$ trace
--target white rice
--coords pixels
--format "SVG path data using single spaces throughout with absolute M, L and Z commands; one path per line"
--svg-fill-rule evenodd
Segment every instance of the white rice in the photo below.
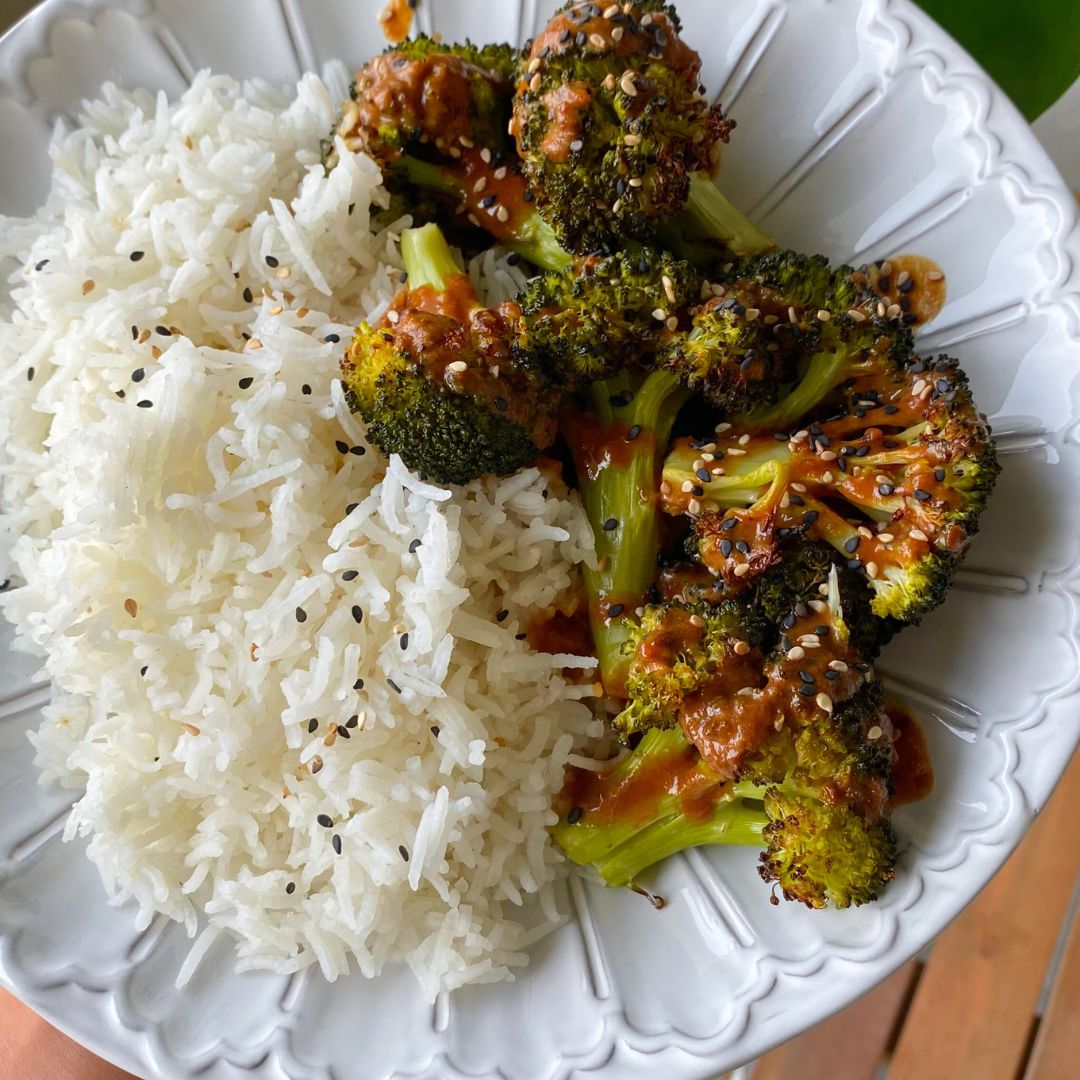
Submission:
M 574 585 L 579 564 L 591 558 L 591 535 L 578 503 L 536 469 L 451 490 L 420 482 L 398 462 L 338 449 L 367 446 L 336 381 L 338 359 L 353 324 L 382 314 L 397 285 L 396 229 L 372 231 L 368 206 L 386 202 L 375 166 L 338 145 L 340 164 L 325 176 L 318 144 L 332 122 L 338 93 L 310 74 L 291 93 L 203 73 L 179 102 L 107 86 L 71 132 L 57 131 L 48 204 L 32 221 L 0 219 L 0 257 L 18 259 L 8 310 L 0 322 L 0 468 L 10 589 L 1 600 L 21 648 L 40 657 L 54 697 L 34 742 L 44 779 L 86 789 L 71 813 L 66 836 L 82 835 L 113 899 L 137 903 L 141 925 L 161 911 L 200 936 L 180 980 L 223 929 L 235 937 L 239 966 L 290 972 L 316 962 L 330 980 L 355 967 L 372 977 L 388 962 L 407 961 L 429 999 L 442 989 L 508 977 L 529 938 L 517 906 L 533 895 L 550 921 L 559 920 L 553 886 L 562 865 L 546 834 L 565 763 L 600 728 L 587 703 L 593 688 L 564 680 L 561 668 L 590 667 L 591 660 L 535 654 L 520 637 L 530 616 Z M 469 269 L 494 300 L 516 290 L 520 274 L 490 252 Z M 350 739 L 326 737 L 354 716 Z

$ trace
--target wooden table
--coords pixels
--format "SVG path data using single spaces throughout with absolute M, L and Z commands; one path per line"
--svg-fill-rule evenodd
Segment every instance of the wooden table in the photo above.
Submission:
M 1031 833 L 987 889 L 935 942 L 924 959 L 914 960 L 845 1011 L 732 1075 L 731 1080 L 1067 1080 L 1080 1074 L 1080 760 L 1077 756 Z M 25 1080 L 121 1080 L 129 1075 L 107 1064 L 69 1040 L 13 998 L 0 992 L 0 1079 Z

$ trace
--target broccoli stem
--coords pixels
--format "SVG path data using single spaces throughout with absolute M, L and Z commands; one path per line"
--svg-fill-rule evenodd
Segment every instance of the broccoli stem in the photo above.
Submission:
M 691 176 L 688 200 L 678 219 L 684 239 L 691 243 L 701 240 L 718 240 L 723 242 L 735 256 L 756 255 L 773 247 L 775 242 L 732 205 L 706 173 L 696 173 Z
M 506 243 L 507 247 L 540 268 L 558 271 L 569 269 L 573 263 L 573 257 L 559 243 L 554 231 L 536 210 L 532 210 L 521 218 L 514 237 Z M 394 163 L 400 167 L 406 179 L 416 187 L 436 192 L 457 200 L 463 195 L 462 182 L 452 169 L 426 162 L 409 155 L 404 155 Z
M 604 453 L 598 467 L 591 470 L 582 460 L 581 446 L 575 446 L 582 499 L 594 533 L 598 569 L 585 572 L 591 623 L 602 680 L 608 693 L 622 695 L 629 658 L 622 653 L 626 638 L 625 619 L 632 616 L 654 578 L 660 547 L 659 518 L 655 493 L 660 464 L 678 411 L 691 395 L 670 372 L 663 370 L 649 373 L 627 372 L 589 386 L 593 407 L 588 423 L 592 440 L 600 428 L 603 441 L 614 440 L 629 445 L 629 452 Z M 609 618 L 608 609 L 618 603 L 624 604 L 622 611 Z M 578 441 L 568 432 L 571 443 Z
M 448 278 L 464 273 L 438 226 L 432 223 L 421 227 L 403 230 L 400 237 L 401 254 L 407 275 L 409 288 L 416 289 L 426 285 L 438 292 L 445 292 Z
M 817 353 L 813 356 L 802 379 L 786 396 L 772 406 L 751 412 L 739 420 L 741 426 L 759 430 L 784 431 L 819 404 L 843 378 L 850 358 L 845 349 Z
M 641 814 L 607 813 L 601 808 L 587 809 L 572 825 L 565 818 L 552 831 L 555 840 L 570 859 L 581 865 L 593 865 L 609 886 L 629 885 L 646 868 L 679 851 L 706 844 L 764 847 L 762 832 L 768 820 L 761 799 L 764 791 L 745 784 L 726 785 L 694 754 L 680 728 L 648 729 L 635 751 L 623 759 L 599 779 L 601 789 L 616 791 L 632 785 L 637 775 L 659 767 L 682 775 L 685 782 L 697 777 L 703 788 L 694 798 L 695 809 L 701 808 L 702 796 L 715 796 L 715 803 L 706 814 L 685 813 L 678 794 L 666 789 Z

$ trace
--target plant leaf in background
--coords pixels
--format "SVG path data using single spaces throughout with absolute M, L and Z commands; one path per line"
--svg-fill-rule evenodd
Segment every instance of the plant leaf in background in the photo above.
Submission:
M 1029 121 L 1034 120 L 1066 91 L 1080 75 L 1080 0 L 920 0 L 921 6 L 967 49 L 1010 96 Z

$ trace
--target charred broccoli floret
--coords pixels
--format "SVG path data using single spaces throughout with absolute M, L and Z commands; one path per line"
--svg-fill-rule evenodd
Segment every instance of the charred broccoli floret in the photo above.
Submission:
M 335 132 L 350 150 L 365 152 L 381 165 L 386 186 L 400 197 L 402 209 L 423 216 L 434 214 L 439 220 L 453 219 L 477 226 L 540 267 L 566 268 L 572 260 L 555 239 L 554 233 L 533 207 L 508 130 L 516 53 L 508 46 L 446 45 L 421 35 L 383 52 L 358 72 Z
M 558 380 L 575 386 L 613 375 L 652 353 L 669 320 L 699 296 L 701 282 L 693 266 L 664 252 L 647 247 L 633 252 L 580 259 L 571 271 L 550 271 L 531 280 L 518 298 L 523 314 L 518 347 L 535 362 L 549 365 Z
M 675 727 L 683 700 L 725 670 L 728 676 L 745 665 L 748 675 L 754 663 L 751 653 L 764 635 L 765 627 L 750 606 L 732 600 L 717 604 L 656 604 L 647 606 L 629 629 L 625 650 L 630 659 L 626 683 L 628 704 L 614 720 L 614 726 L 624 737 L 651 727 Z
M 761 877 L 778 885 L 785 897 L 819 909 L 829 903 L 840 908 L 873 900 L 892 876 L 896 845 L 887 818 L 893 734 L 879 685 L 851 645 L 835 570 L 830 573 L 825 596 L 789 625 L 776 651 L 765 661 L 749 647 L 731 652 L 725 626 L 714 633 L 714 649 L 671 646 L 688 624 L 679 608 L 650 611 L 642 621 L 642 641 L 661 635 L 644 691 L 651 697 L 659 683 L 665 689 L 663 705 L 649 717 L 658 722 L 674 712 L 679 725 L 653 723 L 636 748 L 607 772 L 574 779 L 567 788 L 569 811 L 554 830 L 555 839 L 574 862 L 593 865 L 610 885 L 631 884 L 646 867 L 675 852 L 711 842 L 762 845 Z
M 624 622 L 640 604 L 653 579 L 660 547 L 659 517 L 655 493 L 658 466 L 678 412 L 693 394 L 693 387 L 707 383 L 715 404 L 759 399 L 766 392 L 757 385 L 770 380 L 758 365 L 743 365 L 718 349 L 707 364 L 696 356 L 693 365 L 681 363 L 676 353 L 665 353 L 664 366 L 648 372 L 623 370 L 617 377 L 592 383 L 585 392 L 589 408 L 565 410 L 561 427 L 575 459 L 581 496 L 595 536 L 597 568 L 586 572 L 593 632 L 602 678 L 609 692 L 621 696 L 628 661 L 623 649 L 626 638 Z
M 889 352 L 875 351 L 850 361 L 806 397 L 820 403 L 836 388 L 828 419 L 804 419 L 805 427 L 781 438 L 734 426 L 711 444 L 715 464 L 703 473 L 700 449 L 685 442 L 676 445 L 665 464 L 663 492 L 668 510 L 693 514 L 701 559 L 725 579 L 762 572 L 776 559 L 779 545 L 793 537 L 823 539 L 846 558 L 848 567 L 865 575 L 873 594 L 871 606 L 874 615 L 912 624 L 943 600 L 955 567 L 973 535 L 999 471 L 989 427 L 974 405 L 966 377 L 955 360 L 942 356 L 899 364 Z M 737 543 L 768 554 L 754 563 Z M 804 383 L 818 380 L 812 365 Z
M 386 455 L 398 454 L 409 468 L 439 483 L 464 483 L 486 473 L 509 474 L 533 460 L 555 437 L 558 393 L 537 374 L 518 365 L 510 354 L 516 308 L 484 310 L 436 225 L 403 231 L 400 241 L 409 284 L 377 326 L 360 325 L 341 365 L 349 405 L 365 420 L 368 436 Z
M 565 4 L 533 41 L 522 62 L 514 102 L 513 129 L 525 170 L 542 212 L 566 247 L 583 253 L 610 249 L 625 237 L 649 238 L 659 223 L 680 212 L 689 198 L 687 231 L 690 236 L 707 228 L 709 237 L 721 236 L 738 255 L 764 249 L 769 241 L 719 195 L 708 177 L 719 143 L 727 140 L 731 126 L 718 105 L 710 105 L 699 83 L 701 59 L 680 37 L 681 24 L 673 8 L 657 0 L 640 0 L 613 10 L 589 3 Z

